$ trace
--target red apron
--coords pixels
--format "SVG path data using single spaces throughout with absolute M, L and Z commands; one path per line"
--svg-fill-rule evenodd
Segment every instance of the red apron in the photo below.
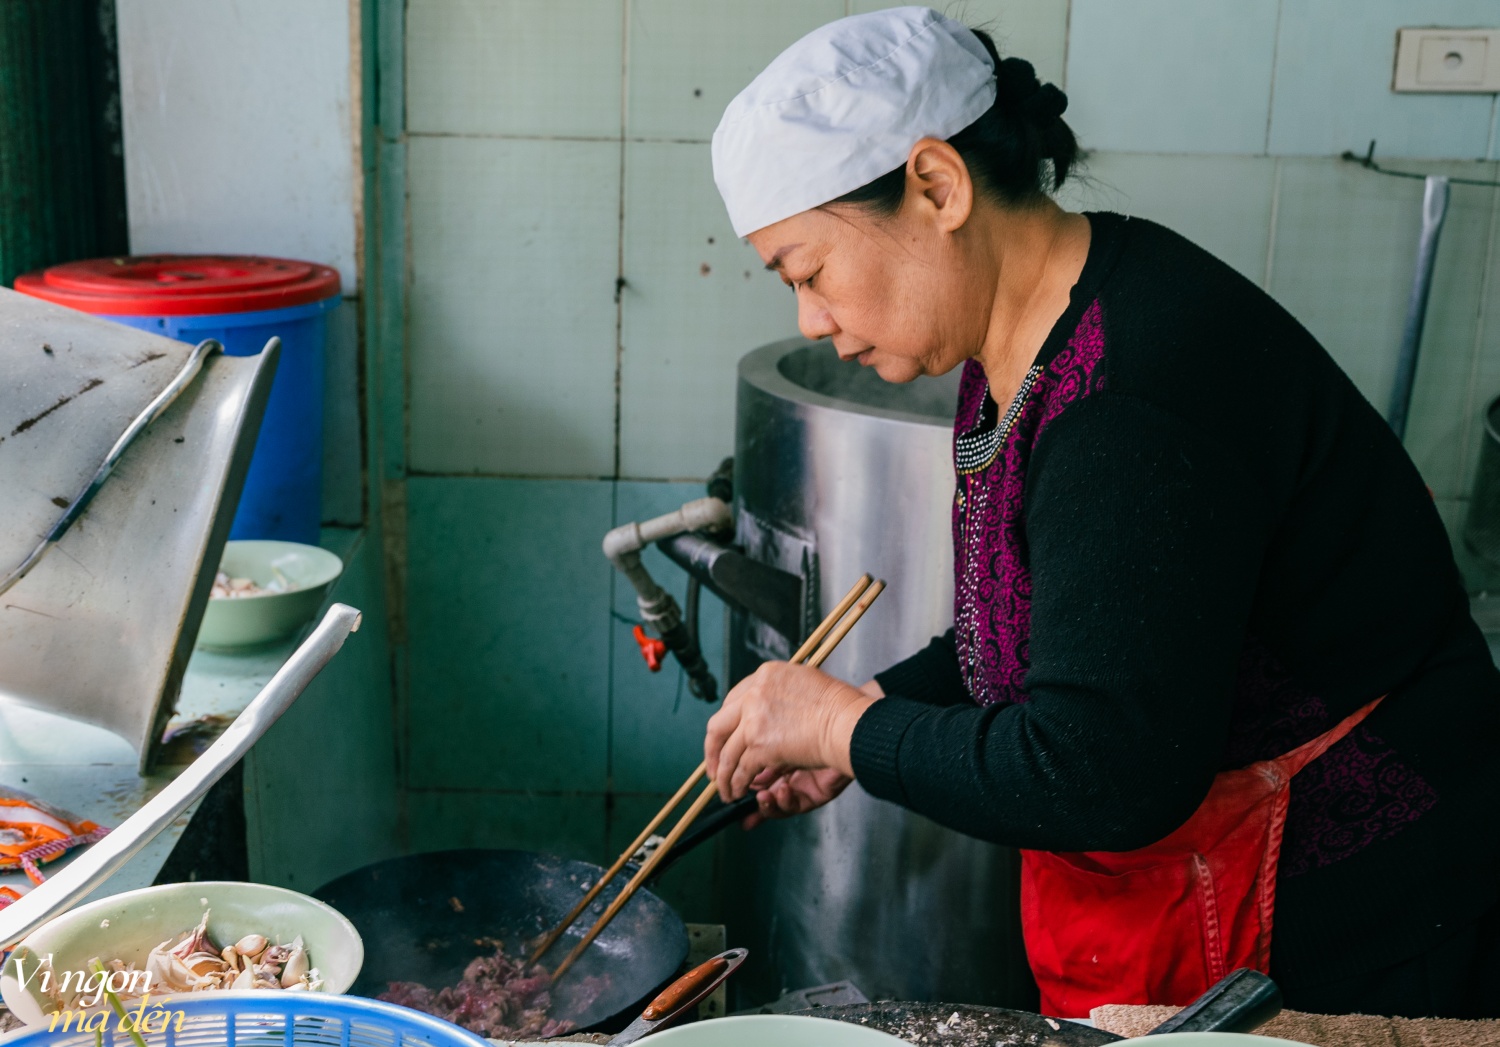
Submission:
M 1041 1012 L 1061 1017 L 1086 1017 L 1092 1008 L 1106 1003 L 1187 1005 L 1227 973 L 1244 966 L 1268 973 L 1276 876 L 1292 778 L 1367 717 L 1382 699 L 1373 700 L 1327 732 L 1280 757 L 1217 775 L 1204 802 L 1185 824 L 1157 843 L 1134 851 L 1061 853 L 1022 850 L 1021 883 L 1022 926 L 1029 962 L 1041 991 Z

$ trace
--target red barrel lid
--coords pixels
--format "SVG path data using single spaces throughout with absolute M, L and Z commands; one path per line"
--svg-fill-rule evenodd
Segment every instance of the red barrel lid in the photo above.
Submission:
M 234 313 L 278 309 L 315 302 L 340 293 L 339 273 L 330 267 L 300 261 L 252 256 L 210 255 L 153 255 L 92 259 L 62 264 L 16 277 L 14 286 L 17 291 L 93 314 L 167 316 Z

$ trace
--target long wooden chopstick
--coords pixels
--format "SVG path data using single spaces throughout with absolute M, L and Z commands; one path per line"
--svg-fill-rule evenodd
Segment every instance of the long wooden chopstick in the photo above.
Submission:
M 555 984 L 624 906 L 712 799 L 718 787 L 712 781 L 612 902 L 590 930 L 551 975 L 551 981 Z M 864 575 L 847 596 L 793 657 L 807 658 L 805 650 L 815 642 L 814 637 L 821 633 L 825 636 L 807 663 L 814 666 L 821 665 L 869 608 L 885 587 L 884 580 L 871 583 L 869 575 Z M 679 792 L 691 787 L 706 770 L 701 763 Z
M 811 656 L 834 628 L 872 584 L 872 577 L 867 573 L 862 575 L 834 608 L 808 637 L 788 661 L 792 664 L 801 664 Z
M 881 579 L 873 582 L 859 597 L 846 617 L 836 625 L 807 662 L 809 666 L 820 667 L 883 591 L 886 583 Z
M 565 917 L 539 941 L 527 961 L 528 966 L 536 964 L 539 960 L 628 862 L 693 788 L 706 769 L 706 764 L 700 763 L 698 769 L 688 778 L 667 803 L 650 821 L 607 871 L 603 874 Z
M 594 940 L 614 918 L 653 871 L 716 794 L 717 786 L 711 782 L 688 809 L 662 842 L 612 901 L 600 918 L 552 973 L 551 982 L 555 984 L 577 960 Z
M 527 961 L 528 966 L 536 964 L 541 958 L 623 868 L 704 775 L 707 765 L 701 762 L 668 802 L 651 820 L 613 864 L 592 886 L 571 911 L 536 944 Z M 867 573 L 861 576 L 830 613 L 809 636 L 789 660 L 793 664 L 801 664 L 814 653 L 840 621 L 872 585 L 872 577 Z M 825 652 L 813 665 L 820 665 L 827 656 Z M 884 582 L 876 583 L 883 588 Z

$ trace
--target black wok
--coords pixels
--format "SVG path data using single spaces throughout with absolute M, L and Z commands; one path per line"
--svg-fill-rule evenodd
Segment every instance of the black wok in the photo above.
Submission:
M 592 863 L 525 851 L 468 849 L 410 855 L 366 866 L 322 886 L 313 895 L 333 906 L 353 923 L 364 940 L 365 962 L 350 994 L 373 997 L 385 991 L 391 981 L 412 981 L 436 988 L 457 983 L 471 959 L 492 953 L 500 941 L 511 955 L 523 953 L 527 941 L 550 929 L 564 917 L 605 869 Z M 574 1022 L 580 1030 L 622 1028 L 653 994 L 678 973 L 688 953 L 687 930 L 678 914 L 655 894 L 640 889 L 554 989 L 551 1017 Z M 742 819 L 754 809 L 754 798 L 710 809 L 658 867 L 657 875 L 720 829 Z M 541 960 L 549 969 L 566 956 L 634 871 L 628 866 Z

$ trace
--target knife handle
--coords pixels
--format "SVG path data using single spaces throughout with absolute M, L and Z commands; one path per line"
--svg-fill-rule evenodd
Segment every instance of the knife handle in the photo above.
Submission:
M 1222 1032 L 1249 1033 L 1274 1018 L 1282 1010 L 1282 994 L 1275 982 L 1264 974 L 1248 968 L 1241 968 L 1227 975 L 1191 1004 L 1165 1022 L 1149 1031 L 1146 1036 L 1180 1032 Z
M 681 976 L 655 997 L 638 1018 L 613 1039 L 609 1041 L 610 1047 L 623 1047 L 681 1018 L 687 1011 L 705 998 L 739 966 L 749 954 L 744 948 L 734 948 L 721 953 Z

